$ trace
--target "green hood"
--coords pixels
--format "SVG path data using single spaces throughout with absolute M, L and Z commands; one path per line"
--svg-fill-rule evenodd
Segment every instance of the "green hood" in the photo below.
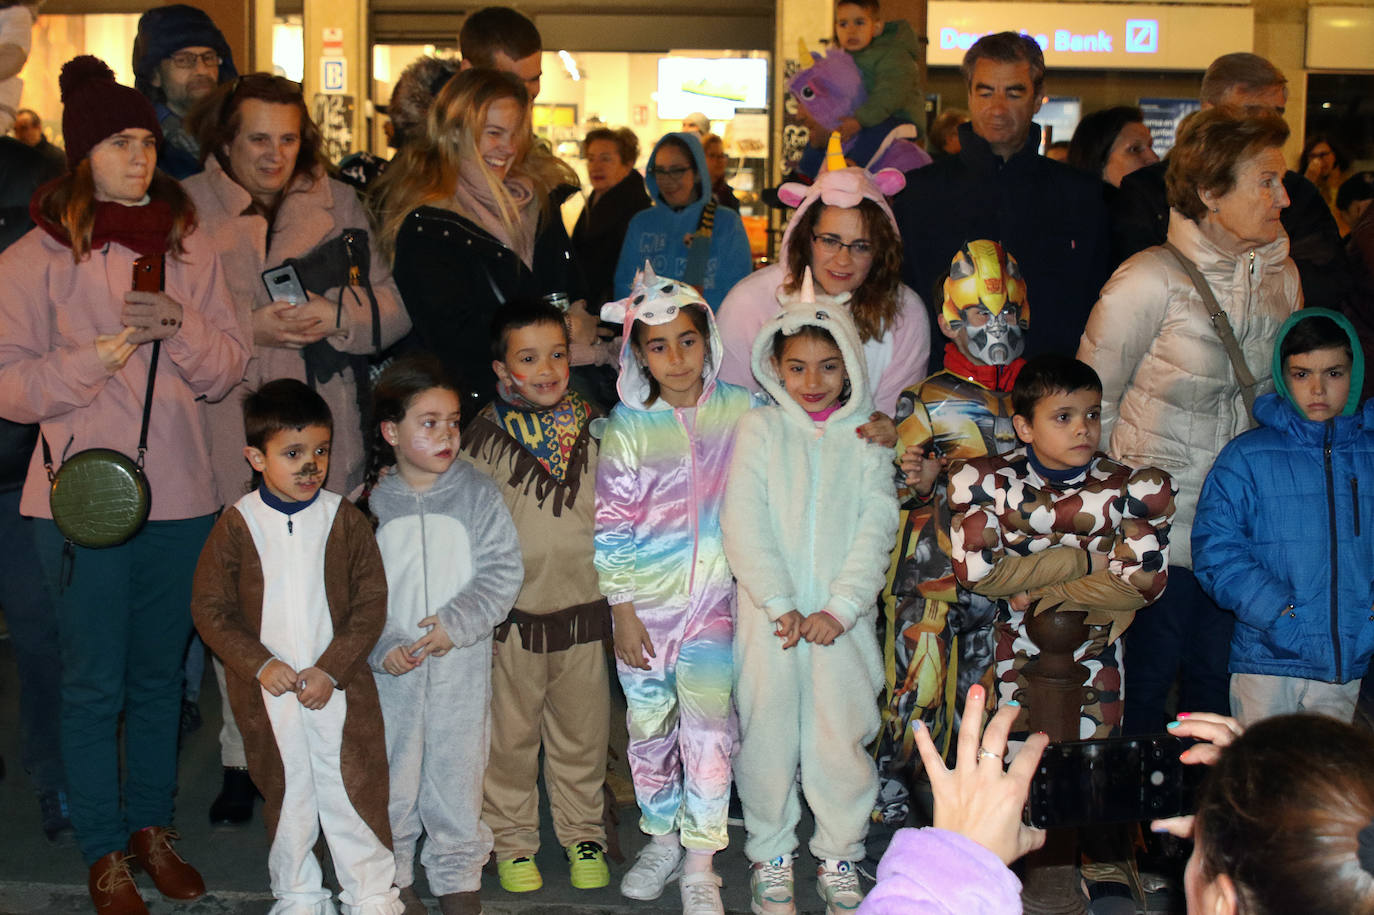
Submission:
M 1307 318 L 1321 316 L 1329 318 L 1338 324 L 1348 337 L 1352 356 L 1352 367 L 1350 379 L 1350 389 L 1341 415 L 1349 416 L 1356 412 L 1364 378 L 1364 360 L 1361 345 L 1353 325 L 1342 315 L 1332 310 L 1309 306 L 1293 313 L 1281 327 L 1277 336 L 1272 357 L 1272 372 L 1277 392 L 1298 410 L 1300 417 L 1303 410 L 1294 401 L 1285 379 L 1281 358 L 1282 343 L 1297 323 Z

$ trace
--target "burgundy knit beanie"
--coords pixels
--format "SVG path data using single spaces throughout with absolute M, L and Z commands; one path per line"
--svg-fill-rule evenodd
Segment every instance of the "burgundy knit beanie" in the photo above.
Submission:
M 117 84 L 112 70 L 98 57 L 83 54 L 65 63 L 59 77 L 61 99 L 64 106 L 62 122 L 68 165 L 72 168 L 89 155 L 92 148 L 105 139 L 128 128 L 141 128 L 151 131 L 161 145 L 163 137 L 154 109 L 145 97 L 135 89 Z

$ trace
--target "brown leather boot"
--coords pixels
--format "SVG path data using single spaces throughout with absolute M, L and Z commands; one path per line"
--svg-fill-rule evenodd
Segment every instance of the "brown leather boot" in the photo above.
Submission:
M 179 834 L 167 827 L 147 827 L 133 834 L 130 839 L 129 851 L 134 863 L 141 867 L 151 877 L 159 892 L 170 899 L 185 900 L 195 899 L 205 894 L 206 890 L 201 875 L 172 848 L 171 840 L 180 838 Z
M 137 889 L 129 868 L 130 858 L 122 851 L 114 851 L 104 856 L 91 866 L 88 879 L 88 890 L 98 915 L 148 915 L 148 910 Z

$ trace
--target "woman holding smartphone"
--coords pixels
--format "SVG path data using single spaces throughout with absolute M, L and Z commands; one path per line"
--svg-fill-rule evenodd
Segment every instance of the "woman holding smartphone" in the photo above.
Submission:
M 42 442 L 29 467 L 20 504 L 21 514 L 35 519 L 35 540 L 57 613 L 62 649 L 61 747 L 73 826 L 89 875 L 89 890 L 97 912 L 136 915 L 148 912 L 129 872 L 132 863 L 147 871 L 164 896 L 191 900 L 206 892 L 201 876 L 171 846 L 183 656 L 191 634 L 190 591 L 197 558 L 218 508 L 198 399 L 224 397 L 241 376 L 248 357 L 248 339 L 236 323 L 216 254 L 181 186 L 155 169 L 162 136 L 153 108 L 137 90 L 116 84 L 112 71 L 95 57 L 81 56 L 64 66 L 60 78 L 69 173 L 39 189 L 32 201 L 36 227 L 0 256 L 0 417 L 41 426 Z M 121 544 L 93 549 L 66 541 L 53 518 L 43 444 L 49 447 L 53 471 L 84 450 L 106 448 L 134 455 L 145 408 L 149 416 L 143 472 L 152 495 L 148 521 Z M 132 292 L 135 264 L 154 278 L 160 261 L 164 279 Z
M 198 140 L 205 171 L 186 180 L 183 185 L 222 260 L 238 324 L 252 344 L 252 357 L 240 388 L 208 406 L 214 476 L 221 504 L 231 504 L 248 490 L 252 471 L 243 456 L 242 394 L 268 380 L 286 377 L 309 381 L 329 404 L 334 422 L 328 489 L 348 494 L 361 483 L 365 464 L 360 403 L 367 398 L 365 358 L 400 340 L 410 325 L 387 263 L 366 251 L 368 220 L 351 187 L 327 177 L 320 132 L 311 120 L 299 86 L 284 78 L 256 72 L 220 86 L 193 110 L 187 125 Z M 226 699 L 220 738 L 224 784 L 209 813 L 213 824 L 242 823 L 251 817 L 256 791 L 248 775 L 242 743 Z M 328 262 L 327 280 L 295 291 L 291 301 L 270 295 L 262 274 L 281 267 L 288 258 Z M 225 694 L 222 665 L 215 662 L 222 698 Z M 358 285 L 349 283 L 350 266 L 358 266 Z M 344 246 L 345 232 L 356 241 Z

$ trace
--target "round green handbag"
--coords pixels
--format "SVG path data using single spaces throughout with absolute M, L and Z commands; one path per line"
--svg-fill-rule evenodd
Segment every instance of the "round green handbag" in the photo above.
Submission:
M 139 462 L 113 449 L 91 448 L 79 452 L 66 460 L 52 479 L 50 507 L 54 522 L 66 539 L 79 546 L 94 549 L 116 546 L 132 538 L 143 526 L 149 515 L 151 499 L 148 482 Z

